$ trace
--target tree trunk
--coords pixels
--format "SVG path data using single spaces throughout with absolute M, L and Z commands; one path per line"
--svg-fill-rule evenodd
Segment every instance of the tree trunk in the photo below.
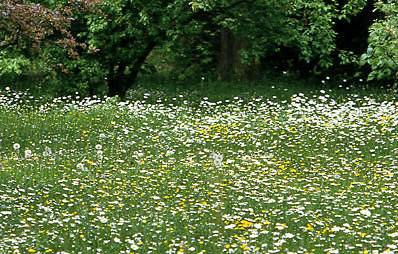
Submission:
M 219 80 L 224 81 L 230 81 L 235 80 L 239 81 L 246 80 L 252 80 L 256 72 L 256 67 L 257 65 L 254 58 L 252 62 L 243 63 L 240 51 L 247 49 L 247 38 L 243 35 L 234 35 L 230 30 L 226 28 L 221 28 L 221 35 L 219 61 Z
M 222 28 L 221 31 L 220 51 L 219 66 L 219 79 L 223 81 L 228 81 L 232 79 L 234 66 L 234 50 L 233 52 L 234 46 L 234 38 L 230 30 L 226 28 Z
M 127 66 L 124 64 L 116 65 L 116 66 L 112 64 L 111 67 L 110 73 L 108 79 L 108 89 L 109 87 L 108 95 L 110 96 L 114 96 L 118 95 L 120 98 L 124 98 L 127 91 L 130 85 L 128 84 L 129 80 L 126 77 L 125 71 Z M 135 80 L 130 80 L 133 84 Z M 134 77 L 131 78 L 134 79 L 136 78 Z
M 143 50 L 139 56 L 132 61 L 134 62 L 130 64 L 126 63 L 112 63 L 109 65 L 110 71 L 109 69 L 108 84 L 108 96 L 114 96 L 118 95 L 122 99 L 124 99 L 127 91 L 135 82 L 138 75 L 147 57 L 156 45 L 155 41 L 151 40 Z

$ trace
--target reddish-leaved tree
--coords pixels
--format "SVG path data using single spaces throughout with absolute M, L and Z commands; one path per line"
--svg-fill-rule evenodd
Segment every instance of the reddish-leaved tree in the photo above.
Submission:
M 100 0 L 69 0 L 67 5 L 53 10 L 39 4 L 32 3 L 25 0 L 3 0 L 0 4 L 0 50 L 11 47 L 19 49 L 24 48 L 28 48 L 33 53 L 38 53 L 42 47 L 46 46 L 46 42 L 49 38 L 62 48 L 66 50 L 69 56 L 77 58 L 78 54 L 75 49 L 78 47 L 85 47 L 85 44 L 77 42 L 73 35 L 68 30 L 73 19 L 73 14 L 75 11 L 82 12 L 92 12 L 96 10 L 95 5 L 100 4 Z

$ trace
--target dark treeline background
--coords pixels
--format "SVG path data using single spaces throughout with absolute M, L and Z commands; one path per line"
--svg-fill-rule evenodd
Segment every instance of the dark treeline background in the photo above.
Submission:
M 396 1 L 356 0 L 202 0 L 83 0 L 8 0 L 0 2 L 0 86 L 14 86 L 19 88 L 40 89 L 55 96 L 78 92 L 84 95 L 95 94 L 125 96 L 127 90 L 133 87 L 139 77 L 147 75 L 158 75 L 174 80 L 185 81 L 216 80 L 236 82 L 259 81 L 266 75 L 289 72 L 301 79 L 328 76 L 349 80 L 362 78 L 371 81 L 395 83 L 398 69 L 398 5 Z

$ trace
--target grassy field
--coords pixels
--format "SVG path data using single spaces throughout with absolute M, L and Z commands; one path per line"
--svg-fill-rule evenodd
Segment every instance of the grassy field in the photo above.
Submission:
M 143 96 L 121 103 L 115 98 L 59 98 L 45 103 L 38 99 L 4 89 L 0 96 L 0 253 L 392 253 L 398 250 L 398 127 L 398 103 L 372 95 L 329 95 L 330 90 L 301 94 L 286 90 L 278 94 L 289 94 L 288 98 L 273 97 L 271 88 L 267 98 L 249 91 L 246 98 L 234 97 L 218 101 L 213 98 L 202 98 L 193 103 L 186 93 L 164 98 L 160 95 L 132 91 Z

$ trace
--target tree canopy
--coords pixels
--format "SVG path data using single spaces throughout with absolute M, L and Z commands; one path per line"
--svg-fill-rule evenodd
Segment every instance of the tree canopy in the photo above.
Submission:
M 376 20 L 371 26 L 369 30 L 369 41 L 367 50 L 361 57 L 362 64 L 366 64 L 370 65 L 371 69 L 368 80 L 380 79 L 395 80 L 396 83 L 398 76 L 398 7 L 396 1 L 389 1 L 385 2 L 379 1 L 375 4 L 376 11 L 383 13 L 383 17 Z
M 65 51 L 70 58 L 78 59 L 79 55 L 76 48 L 80 47 L 85 48 L 86 44 L 83 42 L 78 42 L 68 29 L 74 20 L 73 16 L 75 12 L 90 12 L 94 11 L 94 5 L 100 2 L 93 0 L 80 1 L 74 0 L 70 0 L 63 5 L 60 5 L 51 9 L 41 4 L 22 0 L 7 0 L 0 3 L 0 74 L 11 72 L 15 72 L 20 73 L 22 67 L 31 63 L 30 59 L 36 57 L 44 48 L 57 47 Z
M 40 0 L 34 1 L 10 0 L 0 4 L 0 56 L 4 59 L 23 59 L 45 48 L 41 54 L 55 62 L 62 63 L 62 73 L 53 75 L 54 79 L 61 80 L 58 85 L 69 86 L 63 91 L 84 90 L 93 92 L 99 87 L 107 87 L 108 94 L 124 96 L 126 92 L 133 84 L 147 62 L 148 58 L 160 49 L 172 60 L 169 65 L 182 65 L 184 69 L 194 68 L 192 73 L 203 71 L 218 73 L 215 77 L 222 79 L 238 79 L 253 78 L 265 68 L 271 64 L 289 69 L 297 69 L 315 74 L 347 64 L 359 70 L 361 63 L 370 67 L 369 79 L 394 78 L 397 72 L 395 38 L 397 19 L 395 1 L 377 2 L 362 0 L 316 0 L 312 1 L 298 0 L 199 0 L 192 1 L 178 0 L 135 0 L 71 1 Z M 360 29 L 369 33 L 369 41 L 362 33 L 348 43 L 341 43 L 341 38 L 346 38 L 349 32 Z M 355 48 L 358 41 L 369 46 L 364 53 Z M 3 61 L 0 67 L 4 69 L 8 64 Z M 361 21 L 357 17 L 367 17 Z M 68 55 L 60 53 L 66 50 Z M 352 24 L 360 24 L 358 28 Z
M 70 0 L 66 6 L 58 7 L 52 10 L 38 3 L 33 3 L 22 0 L 7 0 L 0 4 L 0 47 L 3 51 L 4 49 L 23 50 L 27 49 L 32 53 L 38 52 L 43 45 L 48 43 L 52 40 L 60 47 L 68 49 L 68 55 L 76 57 L 77 55 L 74 49 L 77 46 L 84 46 L 84 43 L 78 43 L 68 29 L 73 19 L 73 11 L 92 10 L 92 7 L 95 2 Z

